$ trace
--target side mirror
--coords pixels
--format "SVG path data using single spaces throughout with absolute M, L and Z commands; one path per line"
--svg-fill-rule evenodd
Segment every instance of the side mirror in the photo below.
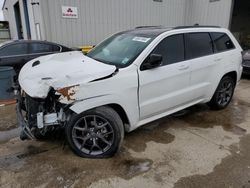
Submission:
M 150 55 L 142 65 L 141 68 L 141 70 L 145 70 L 152 69 L 158 67 L 162 64 L 162 55 L 158 54 L 150 54 Z

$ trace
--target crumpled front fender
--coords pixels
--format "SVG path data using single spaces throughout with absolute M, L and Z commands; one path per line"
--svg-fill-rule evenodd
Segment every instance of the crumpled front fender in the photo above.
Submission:
M 132 105 L 128 103 L 124 103 L 124 100 L 121 100 L 119 96 L 115 95 L 110 95 L 106 94 L 108 95 L 102 95 L 96 96 L 89 98 L 83 99 L 82 101 L 76 102 L 70 107 L 71 110 L 76 113 L 79 114 L 83 112 L 94 108 L 111 104 L 116 104 L 122 107 L 124 110 L 129 120 L 130 126 L 131 127 L 132 127 L 138 122 L 139 118 L 139 109 L 137 109 L 132 108 L 138 106 L 136 105 Z

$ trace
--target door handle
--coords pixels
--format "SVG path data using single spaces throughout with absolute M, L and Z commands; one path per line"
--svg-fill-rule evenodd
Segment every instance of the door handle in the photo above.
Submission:
M 189 68 L 189 66 L 187 65 L 180 65 L 178 68 L 178 70 L 185 70 Z

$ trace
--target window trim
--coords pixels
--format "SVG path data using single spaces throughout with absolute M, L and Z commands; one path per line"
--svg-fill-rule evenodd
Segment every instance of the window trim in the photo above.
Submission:
M 5 49 L 5 48 L 13 46 L 14 45 L 21 44 L 23 43 L 12 43 L 5 45 L 0 48 L 0 50 Z M 28 54 L 19 54 L 17 55 L 12 55 L 8 56 L 10 55 L 6 56 L 1 56 L 1 58 L 12 57 L 17 57 L 26 55 Z M 27 51 L 29 51 L 29 45 L 26 43 L 23 44 L 27 44 Z
M 219 52 L 215 52 L 214 49 L 213 49 L 213 53 L 208 55 L 205 55 L 198 57 L 190 59 L 187 59 L 187 55 L 185 46 L 186 46 L 185 38 L 184 39 L 184 47 L 185 57 L 184 61 L 176 62 L 177 63 L 188 61 L 195 59 L 211 56 L 220 53 L 224 53 L 228 51 L 236 50 L 237 49 L 237 45 L 235 45 L 234 41 L 227 32 L 219 31 L 211 31 L 208 30 L 204 31 L 185 31 L 179 32 L 179 31 L 174 33 L 168 34 L 168 32 L 165 32 L 165 36 L 160 38 L 162 39 L 154 43 L 154 46 L 153 44 L 152 49 L 148 49 L 147 52 L 138 65 L 139 70 L 142 71 L 141 68 L 141 67 L 143 64 L 148 58 L 151 53 L 152 55 L 152 52 L 157 46 L 160 42 L 166 38 L 171 36 L 176 35 L 182 34 L 185 37 L 185 33 L 186 34 L 193 33 L 208 33 L 212 42 L 212 49 L 215 41 L 212 40 L 211 33 L 222 33 L 227 35 L 232 42 L 234 46 L 234 48 L 225 51 Z M 158 68 L 165 66 L 165 65 L 163 65 Z M 172 64 L 168 64 L 166 65 L 171 65 Z M 152 43 L 154 42 L 153 40 Z
M 215 45 L 210 32 L 208 33 L 210 38 L 210 39 L 212 42 L 212 49 L 214 55 L 215 53 Z
M 223 32 L 217 32 L 213 31 L 215 32 L 209 32 L 210 35 L 213 43 L 214 49 L 214 54 L 223 53 L 229 51 L 237 49 L 236 48 L 235 44 L 234 44 L 232 39 L 229 37 L 227 33 Z M 212 33 L 217 33 L 224 34 L 229 38 L 232 43 L 234 47 L 230 49 L 222 50 L 224 51 L 219 51 L 215 50 L 216 48 L 215 47 L 215 43 L 212 37 Z
M 26 54 L 15 55 L 7 56 L 1 56 L 1 58 L 11 58 L 15 57 L 28 56 L 36 55 L 49 54 L 47 55 L 51 54 L 58 53 L 62 52 L 62 46 L 58 45 L 59 44 L 49 43 L 44 43 L 39 41 L 38 43 L 45 44 L 54 45 L 59 47 L 60 49 L 60 51 L 49 52 L 35 53 L 29 53 L 30 47 L 31 42 L 24 42 L 23 44 L 27 44 L 28 46 L 28 53 Z M 11 44 L 7 44 L 1 47 L 0 50 L 1 50 L 9 46 L 17 44 L 21 44 L 23 43 L 9 43 Z

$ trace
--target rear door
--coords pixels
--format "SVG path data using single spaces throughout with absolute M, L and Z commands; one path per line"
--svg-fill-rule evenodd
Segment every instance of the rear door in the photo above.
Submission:
M 241 58 L 241 50 L 236 50 L 236 49 L 232 41 L 226 33 L 218 32 L 211 32 L 210 34 L 214 44 L 214 50 L 215 56 L 214 58 L 218 66 L 220 66 L 222 71 L 222 74 L 228 71 L 232 71 L 230 69 L 235 66 L 238 62 L 239 64 L 239 55 Z
M 3 66 L 11 66 L 15 68 L 16 69 L 20 69 L 27 60 L 28 50 L 28 44 L 26 43 L 16 43 L 14 44 L 9 44 L 4 47 L 3 46 L 0 50 L 0 65 Z
M 219 57 L 214 57 L 213 50 L 213 43 L 209 33 L 207 32 L 197 32 L 193 33 L 186 33 L 185 36 L 185 43 L 186 59 L 190 61 L 190 69 L 191 73 L 190 86 L 191 87 L 193 92 L 193 96 L 192 96 L 195 101 L 195 99 L 197 100 L 206 98 L 208 91 L 211 91 L 212 83 L 214 78 L 217 74 L 216 75 L 217 68 L 217 64 L 220 59 Z
M 189 88 L 190 72 L 190 67 L 189 62 L 185 61 L 184 42 L 183 34 L 176 34 L 168 37 L 162 40 L 150 54 L 158 54 L 162 55 L 163 59 L 162 66 L 152 69 L 147 70 L 139 71 L 139 93 L 140 115 L 141 120 L 157 115 L 178 107 L 188 102 L 188 95 L 186 94 L 190 92 Z

